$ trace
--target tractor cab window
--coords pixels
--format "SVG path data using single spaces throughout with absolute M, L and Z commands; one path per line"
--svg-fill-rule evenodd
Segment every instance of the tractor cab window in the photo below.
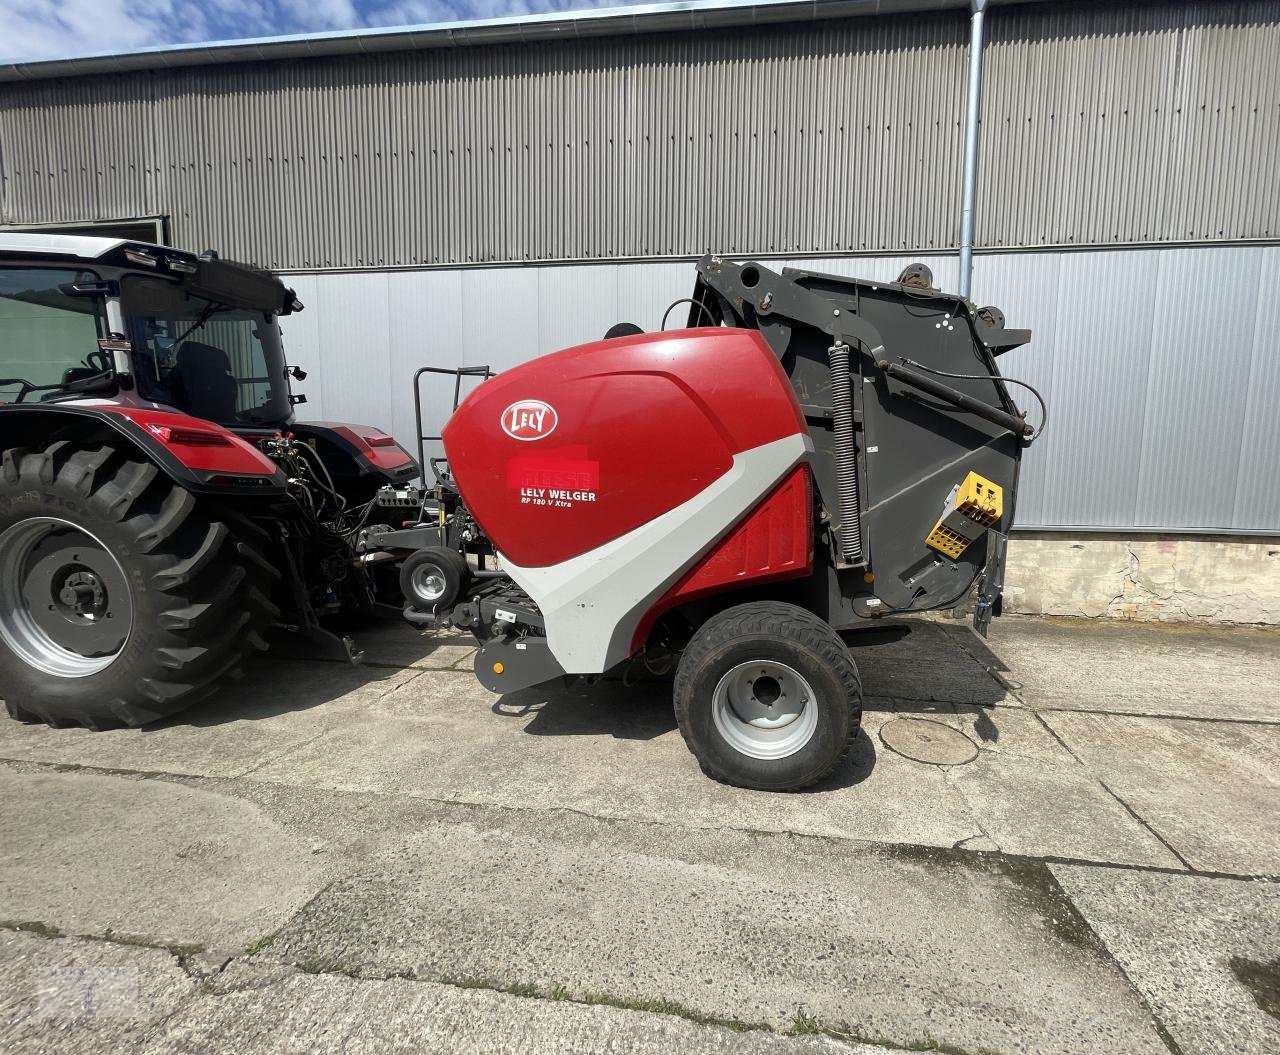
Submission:
M 108 364 L 99 360 L 97 338 L 106 336 L 101 297 L 78 295 L 69 291 L 72 285 L 94 283 L 99 279 L 93 273 L 77 269 L 0 267 L 0 402 L 36 401 L 63 395 L 62 385 L 98 374 Z
M 140 393 L 146 398 L 179 409 L 196 416 L 228 425 L 268 425 L 284 422 L 291 408 L 279 332 L 274 316 L 197 296 L 181 283 L 145 276 L 127 276 L 122 284 L 122 307 L 134 356 L 134 368 Z

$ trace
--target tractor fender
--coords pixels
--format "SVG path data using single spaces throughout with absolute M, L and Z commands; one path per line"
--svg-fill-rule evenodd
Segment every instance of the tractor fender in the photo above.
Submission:
M 341 488 L 346 485 L 361 489 L 376 488 L 386 484 L 402 486 L 419 476 L 420 470 L 416 460 L 388 434 L 375 427 L 341 422 L 317 421 L 294 421 L 289 430 L 299 438 L 312 444 Z
M 0 405 L 0 450 L 21 447 L 45 448 L 51 442 L 66 438 L 78 445 L 109 440 L 122 441 L 154 464 L 178 485 L 195 493 L 230 496 L 254 495 L 275 496 L 284 493 L 287 478 L 280 467 L 250 443 L 225 428 L 210 421 L 159 408 L 97 404 L 13 405 Z

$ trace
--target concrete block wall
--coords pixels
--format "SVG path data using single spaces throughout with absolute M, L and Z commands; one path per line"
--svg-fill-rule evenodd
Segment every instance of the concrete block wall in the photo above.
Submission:
M 1005 593 L 1005 610 L 1018 613 L 1154 621 L 1192 621 L 1217 624 L 1253 624 L 1280 626 L 1280 538 L 1223 536 L 1115 535 L 1018 532 L 1010 538 Z

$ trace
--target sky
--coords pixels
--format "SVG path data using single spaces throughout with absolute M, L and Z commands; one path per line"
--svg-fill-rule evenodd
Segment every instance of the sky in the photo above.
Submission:
M 0 62 L 23 62 L 196 42 L 514 16 L 635 4 L 642 0 L 194 0 L 0 0 Z

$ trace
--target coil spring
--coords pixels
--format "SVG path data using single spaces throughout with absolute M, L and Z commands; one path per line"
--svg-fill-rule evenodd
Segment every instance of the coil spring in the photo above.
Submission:
M 838 537 L 840 554 L 847 563 L 861 561 L 862 552 L 856 458 L 850 374 L 850 345 L 837 341 L 828 350 L 834 424 L 837 494 L 840 522 Z

